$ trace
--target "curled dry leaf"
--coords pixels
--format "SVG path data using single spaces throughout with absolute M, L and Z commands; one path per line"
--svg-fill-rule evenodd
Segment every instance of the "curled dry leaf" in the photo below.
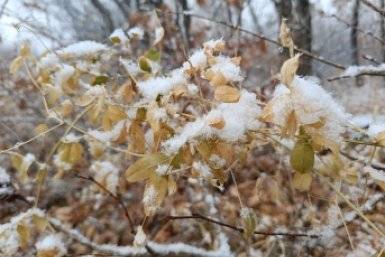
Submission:
M 286 23 L 287 19 L 282 19 L 281 25 L 280 28 L 280 41 L 283 47 L 284 47 L 288 48 L 290 53 L 290 57 L 293 57 L 294 53 L 294 43 L 289 29 Z
M 297 70 L 299 66 L 299 59 L 301 55 L 302 54 L 296 54 L 295 56 L 289 59 L 284 62 L 281 68 L 280 77 L 281 82 L 287 86 L 289 87 L 291 84 L 293 80 Z
M 312 176 L 311 173 L 302 173 L 296 172 L 294 175 L 292 183 L 293 183 L 293 187 L 298 190 L 303 192 L 304 191 L 308 191 L 310 188 L 312 180 Z
M 215 89 L 214 96 L 216 100 L 226 103 L 231 103 L 238 102 L 240 97 L 240 94 L 238 89 L 230 86 L 224 85 L 226 86 L 220 86 Z
M 217 129 L 221 129 L 225 126 L 225 122 L 223 118 L 214 118 L 216 119 L 212 119 L 209 123 L 210 126 L 215 128 Z

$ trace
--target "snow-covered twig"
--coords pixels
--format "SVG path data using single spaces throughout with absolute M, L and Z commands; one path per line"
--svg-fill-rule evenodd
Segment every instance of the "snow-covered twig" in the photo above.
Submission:
M 232 257 L 233 255 L 227 242 L 227 237 L 221 233 L 218 238 L 219 242 L 219 248 L 212 251 L 190 245 L 182 243 L 159 244 L 159 243 L 149 241 L 147 244 L 148 246 L 154 254 L 162 256 L 177 255 L 184 255 L 206 257 Z M 67 228 L 62 222 L 54 218 L 49 218 L 50 224 L 55 228 L 80 243 L 89 247 L 93 250 L 102 253 L 123 256 L 148 256 L 149 254 L 148 250 L 144 247 L 124 246 L 119 246 L 111 244 L 98 244 L 87 238 L 78 231 L 74 229 Z
M 365 75 L 374 76 L 385 76 L 385 64 L 381 64 L 377 66 L 370 65 L 364 66 L 351 66 L 346 69 L 345 70 L 340 76 L 333 77 L 328 79 L 328 81 L 332 81 L 340 79 L 348 78 L 357 77 Z

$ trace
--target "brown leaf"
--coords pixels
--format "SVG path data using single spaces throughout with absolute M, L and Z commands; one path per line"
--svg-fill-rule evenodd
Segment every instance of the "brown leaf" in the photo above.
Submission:
M 128 182 L 135 182 L 143 180 L 150 178 L 159 164 L 167 164 L 167 162 L 171 161 L 170 157 L 168 157 L 161 153 L 155 153 L 153 154 L 147 154 L 138 160 L 126 170 L 125 175 L 126 178 Z
M 231 103 L 238 102 L 240 97 L 240 94 L 238 89 L 230 86 L 220 86 L 215 89 L 215 91 L 214 96 L 216 100 L 227 103 Z
M 299 57 L 302 55 L 300 54 L 296 54 L 295 56 L 289 59 L 284 62 L 281 68 L 280 76 L 281 82 L 287 86 L 290 86 L 293 80 L 297 70 L 299 66 Z

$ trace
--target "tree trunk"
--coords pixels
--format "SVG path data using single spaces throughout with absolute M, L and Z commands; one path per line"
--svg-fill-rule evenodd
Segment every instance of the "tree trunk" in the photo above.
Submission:
M 293 37 L 295 45 L 300 48 L 311 52 L 312 48 L 312 34 L 311 13 L 309 0 L 295 0 L 294 13 L 293 20 L 291 23 L 292 25 Z M 312 65 L 311 58 L 307 56 L 301 56 L 301 63 L 297 73 L 301 75 L 310 75 L 312 71 Z
M 359 65 L 359 61 L 358 40 L 358 32 L 359 18 L 359 14 L 360 0 L 355 0 L 353 6 L 352 22 L 351 27 L 351 33 L 350 38 L 351 42 L 352 54 L 352 64 L 355 65 Z M 355 82 L 356 86 L 360 86 L 361 85 L 361 81 L 359 77 L 355 78 Z

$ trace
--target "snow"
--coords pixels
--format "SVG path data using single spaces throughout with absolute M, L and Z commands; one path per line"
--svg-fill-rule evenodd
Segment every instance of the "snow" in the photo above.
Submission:
M 53 156 L 53 162 L 55 166 L 62 170 L 66 171 L 71 169 L 72 167 L 73 166 L 69 163 L 62 161 L 59 155 L 57 154 Z
M 367 132 L 369 136 L 374 137 L 376 137 L 379 133 L 384 132 L 385 132 L 385 123 L 373 123 L 375 124 L 370 124 L 369 128 Z
M 376 180 L 383 182 L 385 182 L 385 172 L 383 171 L 376 170 L 372 168 L 368 167 L 368 171 L 371 177 Z
M 171 168 L 170 167 L 169 165 L 161 164 L 162 165 L 158 165 L 155 171 L 157 174 L 161 176 L 166 175 L 167 171 Z
M 203 45 L 205 50 L 213 51 L 222 50 L 224 48 L 225 44 L 226 43 L 222 40 L 224 39 L 218 39 L 214 40 L 210 40 L 204 43 Z
M 96 54 L 102 51 L 105 51 L 109 49 L 109 47 L 103 44 L 93 41 L 82 41 L 67 46 L 54 52 L 55 53 L 49 53 L 44 56 L 40 59 L 38 64 L 41 69 L 50 68 L 55 65 L 59 64 L 61 58 L 76 57 L 91 56 Z
M 123 66 L 127 72 L 130 76 L 137 76 L 135 75 L 139 74 L 140 70 L 138 66 L 138 64 L 131 60 L 127 60 L 122 58 L 120 58 L 120 62 Z
M 339 142 L 341 133 L 345 132 L 345 126 L 348 122 L 349 115 L 347 114 L 342 106 L 335 102 L 331 95 L 312 79 L 295 76 L 290 91 L 285 85 L 281 84 L 276 88 L 272 102 L 273 123 L 277 125 L 284 126 L 291 111 L 294 109 L 298 123 L 302 125 L 308 125 L 323 121 L 324 125 L 320 128 L 315 128 L 307 127 L 307 132 L 313 132 L 319 134 L 325 138 L 329 139 L 335 142 Z
M 2 184 L 6 184 L 11 182 L 11 179 L 9 175 L 4 168 L 0 167 L 0 188 Z
M 6 170 L 1 167 L 0 168 L 0 197 L 1 199 L 4 195 L 5 196 L 13 194 L 13 189 L 11 186 L 11 178 L 7 172 L 6 171 Z
M 11 218 L 10 222 L 0 225 L 0 256 L 15 256 L 18 250 L 20 242 L 19 235 L 17 231 L 17 227 L 22 221 L 26 225 L 31 224 L 31 218 L 35 215 L 41 217 L 45 217 L 45 213 L 41 210 L 36 208 L 31 208 L 26 211 L 15 216 Z
M 143 39 L 144 33 L 143 29 L 138 27 L 134 27 L 130 29 L 129 29 L 127 33 L 129 36 L 129 38 L 136 38 L 140 40 Z
M 64 244 L 58 235 L 52 234 L 45 237 L 41 240 L 36 243 L 35 246 L 38 252 L 46 251 L 55 250 L 56 254 L 55 257 L 60 257 L 66 255 L 67 251 L 65 246 Z
M 123 30 L 124 29 L 119 28 L 115 30 L 114 30 L 112 34 L 110 35 L 110 39 L 118 38 L 119 39 L 121 44 L 124 44 L 129 40 Z
M 171 72 L 170 76 L 163 76 L 151 78 L 145 81 L 141 81 L 137 84 L 139 91 L 143 97 L 149 100 L 154 100 L 159 94 L 164 95 L 168 94 L 171 90 L 177 86 L 186 84 L 187 80 L 184 74 L 182 69 L 176 69 Z
M 212 154 L 209 159 L 209 161 L 215 165 L 215 167 L 219 168 L 223 168 L 226 164 L 226 160 L 222 158 L 216 154 Z
M 55 77 L 55 86 L 59 88 L 65 84 L 75 73 L 75 68 L 72 66 L 65 64 L 63 64 L 60 70 L 56 72 Z
M 74 143 L 79 142 L 79 141 L 81 138 L 81 136 L 77 136 L 73 133 L 70 133 L 66 135 L 62 140 L 63 142 L 68 143 Z
M 114 126 L 110 131 L 106 131 L 90 130 L 88 132 L 89 135 L 94 138 L 102 142 L 107 143 L 116 140 L 119 136 L 122 130 L 126 124 L 127 122 L 126 120 L 122 120 L 118 122 L 114 125 Z
M 202 49 L 196 49 L 190 57 L 188 62 L 183 63 L 183 69 L 186 70 L 191 69 L 193 67 L 199 69 L 204 69 L 207 65 L 207 57 L 205 53 Z M 192 64 L 192 67 L 191 66 Z
M 204 178 L 208 178 L 212 177 L 211 168 L 206 164 L 200 161 L 194 161 L 192 165 L 193 169 L 200 174 L 200 176 Z
M 190 140 L 200 136 L 207 138 L 209 138 L 215 135 L 224 140 L 233 142 L 238 140 L 249 130 L 254 130 L 258 128 L 260 124 L 257 118 L 260 113 L 260 108 L 257 103 L 256 99 L 256 95 L 245 90 L 241 90 L 239 102 L 235 103 L 220 103 L 217 107 L 201 118 L 197 118 L 197 120 L 186 124 L 181 131 L 177 135 L 163 143 L 164 150 L 169 154 L 177 152 L 184 144 Z M 217 129 L 210 126 L 210 121 L 219 118 L 224 119 L 224 127 L 220 129 Z
M 220 55 L 220 56 L 215 57 L 215 64 L 211 66 L 210 70 L 214 72 L 215 73 L 219 73 L 223 75 L 228 81 L 239 82 L 243 80 L 243 78 L 241 75 L 241 70 L 239 66 L 234 63 L 230 57 Z
M 107 161 L 96 161 L 91 165 L 90 170 L 95 174 L 94 179 L 100 183 L 105 185 L 108 190 L 114 194 L 116 194 L 117 189 L 119 181 L 119 172 L 118 168 L 114 166 L 111 162 Z
M 345 70 L 342 74 L 342 76 L 353 77 L 357 76 L 363 73 L 372 73 L 385 72 L 385 64 L 381 64 L 377 66 L 370 65 L 364 66 L 350 66 L 347 68 Z

